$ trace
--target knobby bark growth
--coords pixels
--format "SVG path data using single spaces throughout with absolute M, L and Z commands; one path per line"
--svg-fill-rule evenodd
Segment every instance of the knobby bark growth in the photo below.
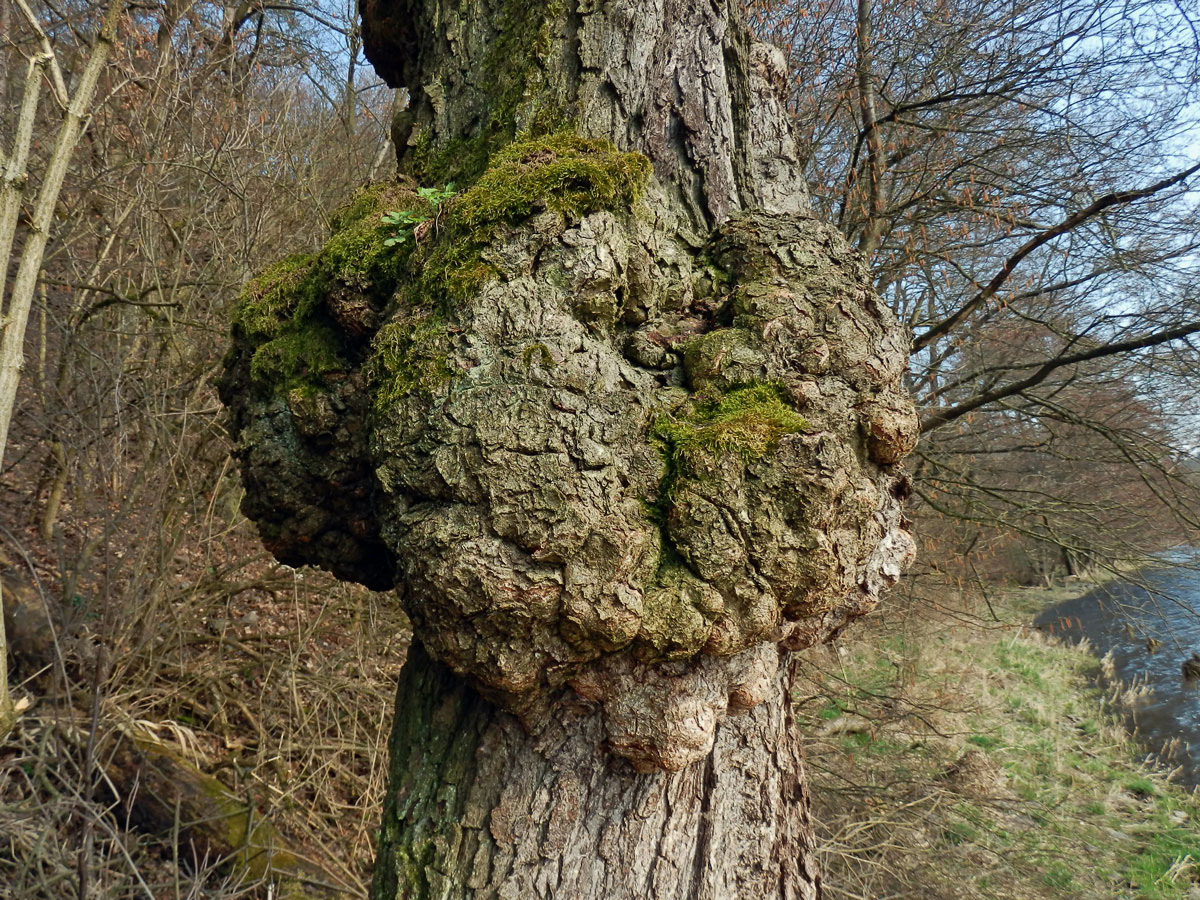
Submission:
M 813 897 L 818 895 L 800 754 L 786 702 L 790 654 L 828 638 L 871 609 L 912 553 L 900 507 L 907 485 L 898 463 L 916 441 L 917 417 L 899 382 L 908 346 L 892 315 L 871 289 L 862 258 L 811 215 L 782 101 L 783 57 L 751 39 L 731 3 L 629 0 L 600 4 L 363 0 L 363 46 L 380 75 L 411 95 L 393 128 L 402 178 L 370 188 L 333 217 L 333 234 L 318 255 L 286 259 L 249 284 L 238 310 L 223 384 L 247 489 L 245 509 L 280 560 L 316 564 L 378 589 L 396 587 L 419 641 L 400 686 L 376 897 Z

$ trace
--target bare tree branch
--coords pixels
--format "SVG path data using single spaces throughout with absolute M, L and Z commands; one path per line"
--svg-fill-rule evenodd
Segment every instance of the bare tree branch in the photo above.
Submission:
M 919 352 L 936 340 L 950 332 L 964 319 L 994 296 L 1016 268 L 1030 253 L 1061 235 L 1067 233 L 1112 207 L 1127 204 L 1148 197 L 1182 182 L 1200 169 L 1200 162 L 1178 173 L 1142 189 L 1109 193 L 1083 209 L 1026 241 L 1019 249 L 1006 260 L 1001 268 L 988 284 L 952 315 L 931 327 L 913 341 L 913 353 Z
M 996 388 L 950 408 L 929 413 L 921 420 L 921 433 L 926 433 L 941 427 L 981 407 L 1020 393 L 1045 381 L 1050 374 L 1063 367 L 1072 366 L 1092 360 L 1135 351 L 1181 339 L 1200 331 L 1200 321 L 1191 321 L 1177 327 L 1161 330 L 1138 338 L 1125 341 L 1098 345 L 1090 350 L 1079 353 L 1047 360 L 1037 371 L 1026 378 Z

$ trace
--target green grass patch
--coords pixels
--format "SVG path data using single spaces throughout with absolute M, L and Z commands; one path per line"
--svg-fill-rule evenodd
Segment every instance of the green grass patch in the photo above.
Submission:
M 1151 835 L 1125 869 L 1129 883 L 1135 885 L 1146 900 L 1173 900 L 1186 894 L 1200 871 L 1200 835 L 1190 828 L 1169 827 L 1162 831 Z
M 986 735 L 972 735 L 967 740 L 968 743 L 986 750 L 990 750 L 995 749 L 1001 746 L 1001 742 L 996 738 Z
M 1056 644 L 1024 627 L 1035 607 L 1027 590 L 1012 607 L 1002 591 L 990 594 L 1003 623 L 968 626 L 968 617 L 909 610 L 898 624 L 865 625 L 811 676 L 798 695 L 808 699 L 798 713 L 811 738 L 808 751 L 814 811 L 827 850 L 821 859 L 834 896 L 948 896 L 944 887 L 954 885 L 954 897 L 1035 900 L 1188 900 L 1200 877 L 1200 802 L 1144 764 L 1144 753 L 1121 726 L 1092 679 L 1096 662 L 1084 649 Z M 835 723 L 849 709 L 872 724 L 854 734 L 840 734 Z M 913 674 L 902 680 L 893 659 Z
M 1153 781 L 1146 777 L 1135 777 L 1125 781 L 1123 785 L 1124 789 L 1131 794 L 1139 798 L 1146 798 L 1153 797 L 1157 792 L 1157 788 Z

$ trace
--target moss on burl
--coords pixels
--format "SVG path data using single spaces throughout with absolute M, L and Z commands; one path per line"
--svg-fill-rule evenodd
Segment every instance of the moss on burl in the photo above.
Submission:
M 239 299 L 234 315 L 234 327 L 253 348 L 250 364 L 250 376 L 256 383 L 286 390 L 317 384 L 330 373 L 345 367 L 341 340 L 330 322 L 320 315 L 319 308 L 322 302 L 320 278 L 315 275 L 315 256 L 298 254 L 280 261 L 249 282 Z
M 633 206 L 642 195 L 651 173 L 651 164 L 643 154 L 621 152 L 609 141 L 585 139 L 567 131 L 516 141 L 494 155 L 488 168 L 473 186 L 448 205 L 445 222 L 430 253 L 424 258 L 420 279 L 423 291 L 450 303 L 467 299 L 497 274 L 495 268 L 483 259 L 483 251 L 492 246 L 503 229 L 515 226 L 537 213 L 547 209 L 573 221 L 600 210 L 625 210 Z
M 316 389 L 330 374 L 346 370 L 347 364 L 339 334 L 328 324 L 308 322 L 302 327 L 287 328 L 277 337 L 261 345 L 255 352 L 251 361 L 250 374 L 255 381 L 288 391 L 296 389 Z
M 404 273 L 408 251 L 385 246 L 391 230 L 380 221 L 383 213 L 391 208 L 418 208 L 427 204 L 408 183 L 392 181 L 369 186 L 330 216 L 331 235 L 318 253 L 288 256 L 249 281 L 238 300 L 233 317 L 235 338 L 251 345 L 250 375 L 256 384 L 284 392 L 298 388 L 317 389 L 332 375 L 353 367 L 355 339 L 373 330 L 371 320 L 386 305 Z
M 671 538 L 669 523 L 678 492 L 684 484 L 708 480 L 733 458 L 746 466 L 769 455 L 784 435 L 810 431 L 809 423 L 789 406 L 781 389 L 774 384 L 750 383 L 723 392 L 710 388 L 688 397 L 673 411 L 662 415 L 651 424 L 649 435 L 666 463 L 657 499 L 647 504 L 647 513 L 660 529 L 662 548 L 654 582 L 647 590 L 639 639 L 663 659 L 684 659 L 702 651 L 711 641 L 713 630 L 725 608 L 721 594 L 697 575 Z
M 745 463 L 753 462 L 768 453 L 783 435 L 807 431 L 808 421 L 786 404 L 781 389 L 772 384 L 748 384 L 720 394 L 703 393 L 692 396 L 675 413 L 659 418 L 651 428 L 652 438 L 660 443 L 671 471 L 683 476 L 697 477 L 706 472 L 715 456 L 734 454 Z
M 651 163 L 643 154 L 620 152 L 610 141 L 585 139 L 569 131 L 516 142 L 495 155 L 488 170 L 462 199 L 455 211 L 456 220 L 469 229 L 496 223 L 516 223 L 543 207 L 577 218 L 597 211 L 629 208 L 640 197 L 651 173 Z
M 639 633 L 640 655 L 649 660 L 676 660 L 689 658 L 700 652 L 708 640 L 715 622 L 724 608 L 724 600 L 718 592 L 695 575 L 666 540 L 653 584 L 646 588 L 642 622 Z
M 381 413 L 414 391 L 429 397 L 453 376 L 447 360 L 449 341 L 444 318 L 434 310 L 399 309 L 391 320 L 380 329 L 373 342 L 373 354 L 367 369 L 376 387 L 374 408 Z
M 233 324 L 248 336 L 270 339 L 277 336 L 284 323 L 296 313 L 298 308 L 309 306 L 314 299 L 306 289 L 310 284 L 309 275 L 314 257 L 310 254 L 295 254 L 278 261 L 247 283 L 240 296 L 234 312 Z
M 452 377 L 453 370 L 447 361 L 449 352 L 448 323 L 455 311 L 500 273 L 484 257 L 484 251 L 496 244 L 505 229 L 512 229 L 539 212 L 551 211 L 573 221 L 600 210 L 624 210 L 636 204 L 652 172 L 647 158 L 640 154 L 619 152 L 611 142 L 585 139 L 572 133 L 564 132 L 516 141 L 494 155 L 487 171 L 465 192 L 445 202 L 426 243 L 406 262 L 410 277 L 396 295 L 394 313 L 375 338 L 369 368 L 376 386 L 375 409 L 382 412 L 414 391 L 431 394 Z M 553 357 L 544 352 L 538 362 L 553 365 Z
M 330 377 L 358 366 L 370 343 L 368 371 L 377 387 L 376 409 L 383 409 L 415 390 L 431 393 L 449 379 L 447 322 L 453 310 L 498 274 L 482 256 L 502 232 L 547 209 L 573 221 L 601 209 L 625 210 L 638 200 L 650 176 L 650 162 L 640 154 L 619 152 L 611 143 L 560 132 L 516 141 L 495 152 L 489 150 L 490 164 L 470 189 L 435 209 L 410 181 L 388 181 L 366 187 L 330 216 L 331 235 L 318 253 L 286 257 L 250 281 L 239 299 L 233 317 L 236 336 L 250 346 L 252 381 L 271 390 L 319 389 Z M 405 210 L 432 217 L 425 241 L 388 242 L 395 230 L 382 220 L 386 213 Z

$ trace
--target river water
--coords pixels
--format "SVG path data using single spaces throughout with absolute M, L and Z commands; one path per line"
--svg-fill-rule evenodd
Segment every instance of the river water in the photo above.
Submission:
M 1165 765 L 1180 768 L 1178 782 L 1191 787 L 1200 786 L 1200 681 L 1183 678 L 1181 664 L 1200 648 L 1200 558 L 1190 551 L 1165 557 L 1162 564 L 1143 570 L 1135 576 L 1103 585 L 1080 597 L 1059 603 L 1042 613 L 1035 622 L 1041 629 L 1069 639 L 1086 638 L 1100 657 L 1111 652 L 1116 676 L 1125 684 L 1146 685 L 1150 690 L 1132 712 L 1140 742 Z M 1160 642 L 1150 650 L 1148 641 Z

